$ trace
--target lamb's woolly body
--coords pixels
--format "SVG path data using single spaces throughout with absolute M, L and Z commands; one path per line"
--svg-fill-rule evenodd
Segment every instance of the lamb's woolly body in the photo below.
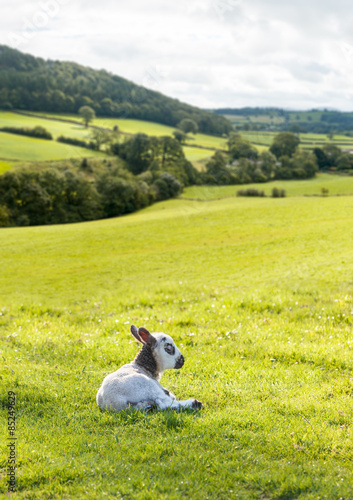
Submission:
M 135 338 L 145 344 L 132 362 L 123 366 L 113 373 L 109 374 L 104 380 L 97 394 L 96 400 L 101 409 L 106 409 L 119 411 L 130 407 L 141 409 L 153 406 L 163 409 L 170 408 L 177 409 L 184 407 L 202 408 L 202 404 L 194 399 L 183 401 L 177 401 L 175 396 L 160 385 L 159 380 L 165 369 L 172 368 L 180 368 L 185 360 L 170 337 L 161 333 L 156 333 L 152 335 L 145 329 L 139 329 L 138 334 L 136 327 L 131 327 Z M 168 355 L 168 350 L 173 353 Z M 172 344 L 173 349 L 169 349 Z

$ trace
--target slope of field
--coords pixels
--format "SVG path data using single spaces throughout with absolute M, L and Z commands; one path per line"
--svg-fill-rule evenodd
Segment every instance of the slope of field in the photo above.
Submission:
M 53 141 L 37 139 L 8 133 L 0 132 L 0 158 L 12 160 L 35 161 L 58 160 L 62 159 L 77 158 L 104 156 L 103 153 L 98 152 Z
M 90 131 L 81 124 L 76 115 L 77 124 L 61 122 L 56 120 L 49 120 L 39 116 L 38 117 L 10 112 L 0 112 L 0 127 L 24 127 L 33 128 L 37 126 L 41 126 L 47 129 L 55 139 L 61 135 L 86 140 L 88 140 Z
M 16 422 L 17 492 L 12 498 L 112 499 L 121 498 L 148 499 L 272 499 L 350 499 L 353 486 L 351 463 L 353 458 L 352 441 L 353 251 L 352 246 L 353 196 L 319 198 L 250 199 L 236 198 L 210 202 L 179 200 L 163 202 L 123 218 L 73 225 L 0 230 L 0 301 L 0 344 L 3 363 L 2 380 L 1 434 L 7 438 L 7 391 L 14 391 L 16 398 Z M 129 332 L 130 323 L 171 334 L 187 359 L 183 369 L 166 372 L 161 382 L 181 399 L 196 397 L 206 405 L 202 412 L 100 413 L 94 397 L 105 375 L 133 358 L 138 350 Z M 1 463 L 5 470 L 9 453 L 5 441 L 1 449 Z M 0 492 L 7 494 L 6 470 L 0 477 Z
M 117 125 L 121 132 L 130 134 L 143 133 L 153 136 L 157 136 L 168 135 L 172 136 L 173 132 L 177 128 L 163 125 L 157 123 L 140 120 L 130 119 L 98 118 L 95 118 L 91 124 L 95 126 L 112 129 Z M 227 138 L 214 136 L 199 133 L 197 134 L 190 134 L 189 140 L 191 144 L 211 148 L 226 149 Z M 79 115 L 65 114 L 36 113 L 34 114 L 44 118 L 45 116 L 64 120 L 74 120 L 80 123 L 80 119 Z
M 51 142 L 51 146 L 32 141 L 29 137 L 25 142 L 21 142 L 23 136 L 15 136 L 10 140 L 6 134 L 6 140 L 0 135 L 0 158 L 18 159 L 32 161 L 40 159 L 46 160 L 70 157 L 87 157 L 96 156 L 97 153 L 84 149 Z M 58 115 L 43 113 L 32 113 L 31 116 L 9 112 L 0 112 L 0 127 L 11 126 L 32 128 L 39 125 L 47 129 L 56 138 L 61 135 L 80 139 L 89 140 L 90 136 L 90 129 L 86 129 L 77 115 Z M 155 136 L 172 135 L 174 128 L 156 123 L 139 120 L 119 119 L 101 119 L 94 119 L 93 125 L 110 129 L 117 125 L 120 131 L 127 134 L 144 133 Z M 200 144 L 201 148 L 184 146 L 185 157 L 192 162 L 207 158 L 214 154 L 213 148 L 226 149 L 226 139 L 201 134 L 191 135 L 190 143 L 193 147 Z M 19 148 L 12 149 L 13 144 L 19 144 Z M 38 144 L 41 144 L 40 151 L 36 151 Z M 73 120 L 77 123 L 69 123 Z
M 343 176 L 319 173 L 313 179 L 293 181 L 273 181 L 266 183 L 257 183 L 252 184 L 227 186 L 192 186 L 185 189 L 182 196 L 184 198 L 204 200 L 211 200 L 235 196 L 237 191 L 241 189 L 247 189 L 251 188 L 263 191 L 267 196 L 271 196 L 272 189 L 277 188 L 286 191 L 286 196 L 297 196 L 314 195 L 318 196 L 322 194 L 322 189 L 327 189 L 329 195 L 344 195 L 353 194 L 353 176 Z

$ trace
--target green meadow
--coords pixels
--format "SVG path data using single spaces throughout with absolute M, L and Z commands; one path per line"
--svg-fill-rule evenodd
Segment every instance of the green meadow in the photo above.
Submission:
M 22 136 L 0 133 L 0 159 L 14 160 L 41 161 L 86 157 L 102 156 L 104 154 L 82 148 L 52 141 L 45 141 Z M 89 140 L 90 131 L 85 128 L 80 122 L 80 118 L 76 115 L 59 115 L 36 113 L 30 116 L 8 112 L 0 112 L 0 127 L 10 126 L 15 127 L 30 127 L 41 126 L 47 129 L 55 139 L 61 135 L 78 139 Z M 116 124 L 124 134 L 144 133 L 155 136 L 172 135 L 174 128 L 156 123 L 139 120 L 121 119 L 108 119 L 98 118 L 93 121 L 93 125 L 113 129 Z M 226 149 L 226 139 L 202 134 L 191 135 L 190 142 L 191 146 L 186 145 L 184 149 L 185 155 L 192 163 L 209 158 L 215 153 L 212 149 Z M 59 120 L 70 120 L 78 122 L 72 123 Z
M 265 183 L 256 183 L 243 185 L 219 186 L 191 186 L 185 189 L 182 194 L 183 198 L 202 200 L 212 200 L 235 196 L 238 190 L 251 188 L 263 191 L 267 196 L 271 196 L 272 189 L 277 188 L 286 191 L 286 196 L 318 196 L 322 195 L 322 189 L 328 190 L 328 195 L 353 195 L 353 176 L 318 173 L 315 178 L 307 180 L 298 180 L 292 181 L 278 180 Z
M 130 119 L 104 118 L 97 118 L 93 120 L 92 125 L 113 129 L 115 125 L 124 133 L 132 134 L 143 133 L 148 135 L 159 136 L 168 135 L 172 136 L 173 132 L 176 128 L 157 123 L 140 120 Z M 196 146 L 201 146 L 209 148 L 222 149 L 226 149 L 227 138 L 218 137 L 199 133 L 197 134 L 190 134 L 189 142 Z M 56 118 L 74 120 L 81 120 L 77 115 L 68 115 L 46 114 L 44 115 Z M 209 154 L 207 150 L 205 154 Z
M 131 119 L 105 118 L 95 118 L 92 123 L 92 125 L 112 129 L 116 126 L 124 133 L 132 134 L 143 133 L 148 135 L 159 136 L 168 135 L 172 136 L 173 131 L 177 128 L 153 122 Z M 220 149 L 226 149 L 227 138 L 218 137 L 199 133 L 197 134 L 189 134 L 189 140 L 193 145 Z M 35 113 L 39 116 L 50 116 L 54 118 L 73 120 L 80 121 L 80 117 L 76 115 L 62 115 L 43 113 Z
M 310 182 L 318 189 L 319 181 L 293 182 L 292 195 L 286 198 L 229 198 L 199 201 L 178 199 L 162 202 L 126 217 L 72 225 L 1 229 L 0 234 L 0 285 L 1 407 L 1 462 L 0 492 L 14 499 L 181 499 L 351 499 L 353 490 L 352 465 L 353 377 L 352 373 L 353 319 L 353 196 L 305 197 Z M 101 413 L 94 399 L 103 378 L 136 355 L 138 348 L 129 331 L 131 324 L 171 334 L 187 360 L 182 370 L 168 370 L 161 382 L 181 399 L 195 397 L 204 403 L 203 411 Z M 16 493 L 7 495 L 8 390 L 16 394 Z M 333 183 L 327 175 L 323 182 L 333 191 Z
M 0 132 L 0 159 L 5 160 L 37 161 L 58 160 L 77 158 L 104 156 L 104 154 L 99 152 L 94 151 L 57 142 L 53 140 L 45 140 L 22 136 L 8 133 Z
M 331 140 L 326 134 L 304 133 L 299 133 L 300 147 L 303 149 L 311 150 L 316 147 L 322 147 L 328 144 L 333 144 L 342 149 L 353 149 L 353 138 L 337 134 Z M 241 134 L 244 138 L 248 140 L 260 150 L 266 150 L 272 143 L 274 138 L 279 132 L 250 131 L 242 131 Z

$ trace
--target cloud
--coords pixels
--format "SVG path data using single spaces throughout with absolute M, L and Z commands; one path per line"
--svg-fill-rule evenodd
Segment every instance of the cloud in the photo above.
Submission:
M 208 107 L 239 106 L 281 106 L 294 108 L 337 107 L 346 110 L 353 110 L 353 39 L 349 17 L 350 5 L 347 0 L 319 0 L 290 2 L 283 0 L 253 0 L 249 3 L 242 0 L 180 0 L 176 2 L 131 0 L 127 2 L 119 0 L 42 0 L 37 3 L 15 0 L 2 5 L 0 20 L 1 43 L 10 44 L 32 54 L 51 59 L 70 60 L 99 69 L 104 68 L 123 77 L 198 106 Z

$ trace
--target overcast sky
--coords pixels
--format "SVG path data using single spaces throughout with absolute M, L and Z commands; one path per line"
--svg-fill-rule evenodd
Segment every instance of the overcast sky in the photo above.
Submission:
M 2 0 L 0 8 L 0 42 L 31 54 L 45 58 L 73 61 L 99 69 L 103 68 L 135 82 L 186 102 L 205 108 L 256 106 L 273 106 L 294 109 L 306 109 L 324 107 L 353 111 L 353 19 L 351 2 L 347 0 L 178 0 L 174 2 L 166 0 L 43 0 L 36 2 L 25 0 Z

